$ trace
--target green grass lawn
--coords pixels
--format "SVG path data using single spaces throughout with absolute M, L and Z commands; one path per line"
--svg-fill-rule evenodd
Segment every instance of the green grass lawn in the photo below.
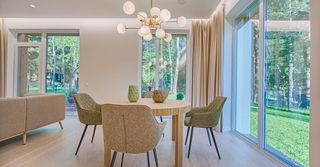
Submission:
M 290 112 L 281 109 L 271 108 L 266 108 L 266 144 L 271 147 L 277 150 L 305 166 L 309 166 L 309 114 L 305 112 L 294 111 Z M 258 106 L 251 106 L 251 135 L 257 137 L 257 128 L 258 110 Z

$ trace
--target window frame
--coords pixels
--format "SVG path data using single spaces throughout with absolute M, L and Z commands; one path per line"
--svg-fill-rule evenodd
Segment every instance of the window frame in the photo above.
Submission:
M 18 81 L 19 71 L 18 72 L 19 67 L 18 60 L 19 60 L 18 53 L 18 47 L 24 46 L 29 47 L 39 47 L 40 52 L 39 57 L 39 63 L 41 63 L 39 66 L 39 72 L 40 76 L 39 83 L 40 84 L 39 93 L 41 94 L 46 92 L 46 79 L 47 57 L 47 39 L 48 35 L 78 35 L 80 38 L 80 31 L 78 30 L 46 30 L 26 29 L 9 29 L 13 36 L 13 38 L 9 39 L 14 41 L 12 41 L 13 51 L 13 62 L 14 60 L 13 69 L 13 84 L 14 82 L 13 91 L 13 95 L 19 95 L 19 85 Z M 18 42 L 17 37 L 18 39 L 18 34 L 22 34 L 20 33 L 41 34 L 41 42 L 34 43 L 28 42 Z M 29 93 L 25 95 L 33 95 Z

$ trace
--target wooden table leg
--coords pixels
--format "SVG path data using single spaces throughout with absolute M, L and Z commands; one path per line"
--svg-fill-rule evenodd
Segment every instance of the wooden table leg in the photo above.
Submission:
M 173 115 L 172 118 L 172 141 L 175 141 L 176 136 L 175 138 L 176 132 L 176 125 L 177 121 L 176 123 L 177 117 L 176 119 L 177 115 Z
M 105 167 L 109 167 L 110 165 L 111 154 L 111 150 L 109 146 L 106 144 L 105 143 L 104 150 L 104 165 Z
M 178 115 L 176 115 L 175 119 L 176 129 L 175 127 L 176 132 L 175 137 L 175 167 L 182 167 L 183 165 L 183 114 L 178 113 L 180 114 Z

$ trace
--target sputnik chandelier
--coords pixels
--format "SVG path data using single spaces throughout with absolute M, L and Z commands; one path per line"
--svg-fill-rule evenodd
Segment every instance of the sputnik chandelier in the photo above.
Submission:
M 171 42 L 172 36 L 170 33 L 166 33 L 162 26 L 163 26 L 164 23 L 174 22 L 175 23 L 180 27 L 184 27 L 186 24 L 186 18 L 183 16 L 181 16 L 176 19 L 171 20 L 171 14 L 169 10 L 165 9 L 160 10 L 160 8 L 156 7 L 153 6 L 153 0 L 151 0 L 150 18 L 148 18 L 148 16 L 146 12 L 141 11 L 137 13 L 137 17 L 139 21 L 141 24 L 140 28 L 135 28 L 127 27 L 126 25 L 122 24 L 118 24 L 117 29 L 117 30 L 120 34 L 124 34 L 127 30 L 131 29 L 135 29 L 139 31 L 138 32 L 139 36 L 143 37 L 144 40 L 148 41 L 152 40 L 153 36 L 151 31 L 155 29 L 155 34 L 157 38 L 162 39 L 167 42 Z M 126 1 L 123 5 L 123 11 L 128 15 L 133 15 L 135 12 L 135 5 L 130 1 Z

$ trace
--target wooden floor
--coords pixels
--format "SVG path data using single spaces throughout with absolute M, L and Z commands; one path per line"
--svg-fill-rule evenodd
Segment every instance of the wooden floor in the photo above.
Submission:
M 90 143 L 93 127 L 89 127 L 85 138 L 77 156 L 73 156 L 84 126 L 80 124 L 76 116 L 68 116 L 63 122 L 64 126 L 64 130 L 60 130 L 58 123 L 33 131 L 28 134 L 28 138 L 27 145 L 21 145 L 21 141 L 19 137 L 8 140 L 0 143 L 0 167 L 103 167 L 103 145 L 102 126 L 98 127 L 94 143 Z M 219 161 L 216 153 L 214 147 L 210 147 L 205 129 L 195 129 L 192 150 L 190 159 L 187 159 L 187 147 L 184 148 L 184 167 L 272 167 L 277 166 L 271 161 L 262 155 L 237 137 L 230 133 L 216 133 L 217 141 L 219 146 L 222 159 Z M 168 124 L 165 132 L 165 136 L 157 147 L 160 167 L 174 167 L 174 142 L 171 141 L 171 119 L 167 118 Z M 125 158 L 124 163 L 124 167 L 142 167 L 147 166 L 147 161 L 146 154 L 131 155 L 127 154 Z M 118 155 L 115 166 L 120 166 L 121 155 Z M 155 166 L 153 156 L 151 156 L 151 166 Z

